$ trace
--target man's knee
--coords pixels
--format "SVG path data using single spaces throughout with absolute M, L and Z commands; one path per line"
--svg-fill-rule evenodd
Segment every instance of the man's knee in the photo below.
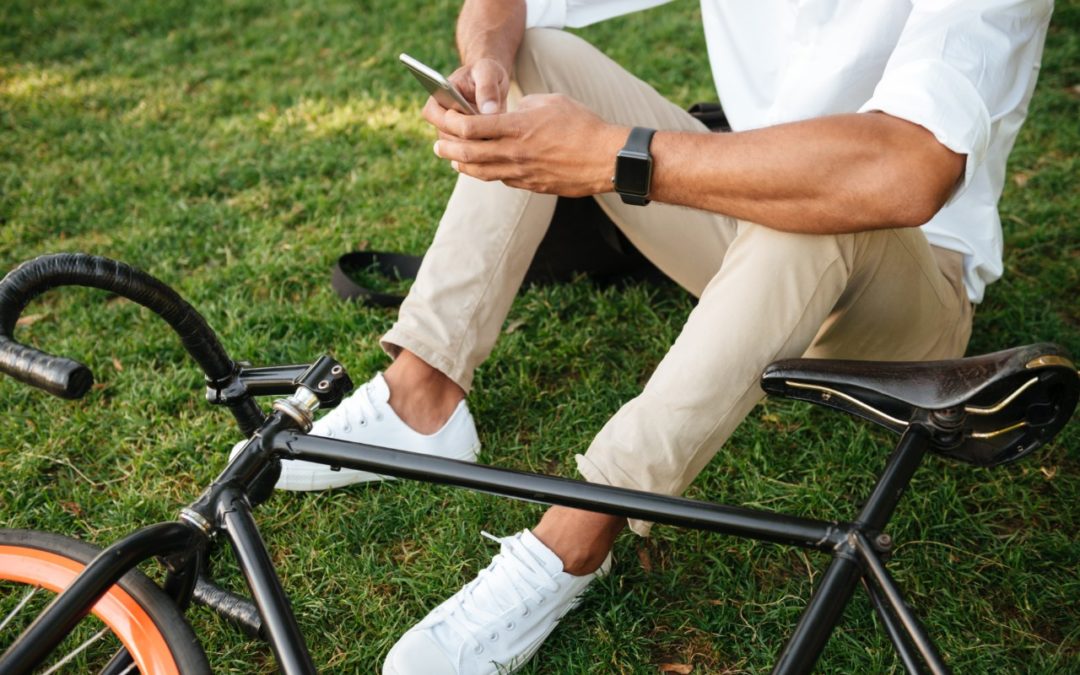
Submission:
M 854 237 L 849 234 L 821 234 L 784 231 L 745 221 L 740 221 L 733 246 L 735 252 L 729 252 L 729 257 L 739 257 L 749 259 L 766 268 L 783 268 L 802 265 L 821 265 L 824 260 L 839 258 L 849 265 L 853 246 Z

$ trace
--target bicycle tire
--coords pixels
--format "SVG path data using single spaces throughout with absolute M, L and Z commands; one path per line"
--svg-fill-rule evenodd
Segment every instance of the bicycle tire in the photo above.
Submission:
M 211 672 L 206 656 L 193 631 L 175 604 L 159 587 L 138 570 L 132 570 L 107 592 L 92 609 L 92 613 L 119 642 L 106 652 L 118 652 L 120 643 L 126 647 L 140 673 L 147 675 L 200 675 Z M 100 551 L 98 547 L 72 538 L 41 531 L 0 529 L 0 587 L 29 599 L 29 587 L 34 586 L 55 593 L 64 588 Z M 25 626 L 25 621 L 5 621 L 5 617 L 14 618 L 9 599 L 0 617 L 0 624 L 10 623 L 0 635 L 0 650 L 5 649 Z M 6 600 L 0 593 L 0 601 Z

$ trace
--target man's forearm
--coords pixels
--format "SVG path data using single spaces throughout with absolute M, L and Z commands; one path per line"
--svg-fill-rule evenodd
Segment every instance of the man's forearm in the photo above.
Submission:
M 483 58 L 493 59 L 501 64 L 509 74 L 512 70 L 513 63 L 524 33 L 526 10 L 524 0 L 466 0 L 458 19 L 457 28 L 457 43 L 462 64 L 467 65 Z
M 840 233 L 892 227 L 913 227 L 925 223 L 943 206 L 963 174 L 967 158 L 948 149 L 923 127 L 883 113 L 855 113 L 814 119 L 738 133 L 719 134 L 659 131 L 652 140 L 654 162 L 650 199 L 716 212 L 786 231 L 813 233 Z M 563 95 L 525 96 L 514 113 L 492 116 L 466 116 L 428 105 L 424 113 L 443 135 L 434 151 L 461 172 L 482 180 L 499 180 L 512 187 L 565 196 L 582 196 L 611 191 L 615 156 L 627 139 L 629 127 L 609 124 L 582 105 Z
M 925 222 L 944 204 L 964 169 L 965 158 L 945 148 L 925 129 L 900 119 L 876 112 L 832 116 L 734 134 L 656 133 L 652 148 L 655 162 L 651 197 L 657 201 L 685 205 L 725 214 L 788 231 L 832 233 L 887 227 L 917 226 Z

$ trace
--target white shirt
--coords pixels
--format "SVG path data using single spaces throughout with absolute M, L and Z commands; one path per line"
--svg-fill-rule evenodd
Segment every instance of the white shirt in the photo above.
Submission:
M 1002 234 L 997 205 L 1004 184 L 1006 160 L 1026 113 L 1034 89 L 1053 0 L 701 0 L 702 18 L 715 85 L 731 126 L 737 131 L 840 113 L 880 111 L 924 126 L 945 146 L 967 157 L 965 175 L 947 204 L 922 228 L 931 244 L 965 254 L 965 282 L 970 300 L 980 302 L 986 285 L 1002 275 Z M 527 27 L 580 27 L 622 14 L 663 4 L 669 0 L 527 0 Z

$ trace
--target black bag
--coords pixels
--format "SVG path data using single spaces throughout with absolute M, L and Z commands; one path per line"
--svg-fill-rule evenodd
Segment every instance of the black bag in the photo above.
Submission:
M 525 278 L 525 283 L 554 283 L 568 281 L 583 274 L 600 283 L 611 283 L 625 279 L 659 279 L 664 275 L 634 246 L 608 217 L 593 197 L 575 198 L 560 197 L 547 233 L 538 248 Z M 391 280 L 415 278 L 423 257 L 390 252 L 370 251 L 354 251 L 339 258 L 332 271 L 331 285 L 341 298 L 377 307 L 396 307 L 403 301 L 403 295 L 374 291 L 356 280 L 363 273 L 373 273 Z M 696 103 L 688 111 L 713 131 L 731 131 L 719 103 Z
M 525 278 L 525 284 L 566 282 L 581 274 L 601 283 L 609 283 L 624 279 L 646 279 L 663 276 L 625 237 L 591 197 L 579 198 L 560 198 L 551 223 L 535 254 Z M 372 251 L 354 251 L 340 257 L 332 270 L 331 285 L 341 298 L 379 307 L 397 307 L 403 299 L 402 295 L 376 291 L 365 285 L 361 276 L 381 276 L 391 280 L 415 278 L 423 257 L 390 252 Z

